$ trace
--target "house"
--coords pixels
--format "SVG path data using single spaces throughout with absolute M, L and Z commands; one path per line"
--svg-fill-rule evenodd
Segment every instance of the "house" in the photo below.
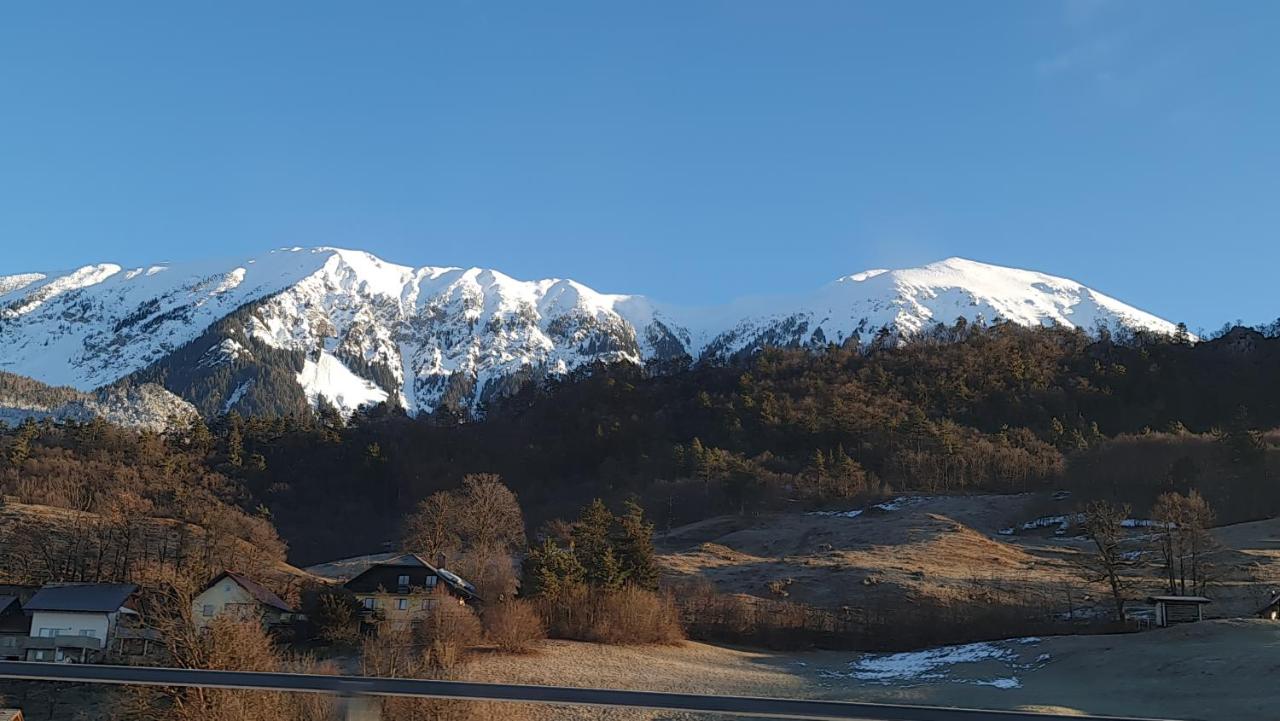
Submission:
M 1212 601 L 1202 596 L 1184 596 L 1169 595 L 1151 597 L 1147 600 L 1155 605 L 1155 617 L 1154 622 L 1156 626 L 1165 627 L 1180 623 L 1195 622 L 1203 620 L 1203 607 Z
M 1280 593 L 1273 593 L 1270 597 L 1269 601 L 1254 614 L 1258 617 L 1273 620 L 1280 620 Z
M 373 565 L 347 582 L 344 587 L 354 594 L 363 607 L 365 619 L 389 622 L 393 625 L 404 626 L 423 619 L 445 604 L 464 605 L 478 603 L 480 599 L 473 585 L 445 569 L 435 567 L 416 554 L 405 554 Z
M 29 636 L 30 626 L 30 618 L 24 613 L 19 597 L 15 595 L 0 595 L 0 660 L 21 660 L 24 654 L 22 640 Z
M 75 661 L 84 662 L 98 658 L 108 649 L 113 639 L 119 618 L 123 615 L 137 615 L 124 605 L 138 588 L 130 584 L 50 584 L 40 589 L 24 606 L 24 611 L 31 615 L 29 636 L 23 640 L 25 660 L 44 661 Z
M 24 721 L 24 717 L 21 709 L 11 708 L 0 708 L 0 721 Z
M 204 628 L 218 615 L 231 614 L 238 618 L 259 618 L 269 627 L 290 623 L 298 618 L 296 610 L 269 589 L 243 575 L 229 571 L 225 571 L 212 580 L 192 601 L 192 618 L 197 628 Z

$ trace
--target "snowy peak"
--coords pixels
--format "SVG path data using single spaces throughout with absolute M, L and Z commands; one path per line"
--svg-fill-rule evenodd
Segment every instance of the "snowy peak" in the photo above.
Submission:
M 865 305 L 874 300 L 892 298 L 900 310 L 887 324 L 909 333 L 919 331 L 934 323 L 952 324 L 960 317 L 975 319 L 975 311 L 988 321 L 1000 319 L 1024 325 L 1057 325 L 1095 330 L 1098 326 L 1140 328 L 1167 333 L 1175 332 L 1175 325 L 1132 307 L 1071 280 L 1033 271 L 1005 267 L 954 257 L 917 268 L 883 271 L 870 271 L 839 279 L 831 290 L 833 302 Z
M 345 411 L 388 400 L 415 414 L 448 406 L 466 413 L 538 376 L 562 374 L 591 362 L 643 362 L 668 359 L 721 360 L 748 355 L 768 346 L 816 347 L 834 343 L 868 342 L 884 328 L 906 339 L 939 323 L 950 325 L 960 319 L 1173 333 L 1174 325 L 1070 280 L 1041 273 L 952 258 L 917 268 L 865 271 L 837 279 L 806 296 L 735 302 L 718 308 L 688 309 L 656 303 L 642 296 L 605 294 L 570 279 L 518 280 L 493 269 L 399 265 L 358 250 L 324 247 L 283 249 L 252 258 L 125 268 L 108 262 L 67 271 L 0 275 L 0 369 L 87 392 L 125 378 L 162 384 L 209 414 L 232 410 L 290 412 L 325 403 Z

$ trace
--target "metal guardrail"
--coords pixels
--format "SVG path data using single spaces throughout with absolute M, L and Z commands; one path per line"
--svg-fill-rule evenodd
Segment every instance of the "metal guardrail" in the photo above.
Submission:
M 0 661 L 0 678 L 60 682 L 193 687 L 321 693 L 330 693 L 347 697 L 388 696 L 531 703 L 557 705 L 582 705 L 743 715 L 758 717 L 844 721 L 852 719 L 871 721 L 1073 721 L 1096 719 L 1120 721 L 1119 717 L 1088 716 L 830 701 L 731 696 L 713 696 L 679 693 L 393 678 L 202 670 L 128 666 L 82 665 Z M 360 711 L 364 718 L 377 716 L 366 703 Z M 351 705 L 348 718 L 354 718 Z

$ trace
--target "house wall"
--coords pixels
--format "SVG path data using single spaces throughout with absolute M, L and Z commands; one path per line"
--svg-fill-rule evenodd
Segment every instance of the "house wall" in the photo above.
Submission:
M 236 614 L 242 617 L 258 616 L 270 623 L 280 622 L 282 614 L 279 610 L 266 606 L 260 602 L 241 586 L 230 578 L 224 578 L 194 598 L 192 605 L 192 617 L 195 625 L 199 628 L 207 626 L 215 617 L 224 613 Z M 212 606 L 212 614 L 206 614 L 206 606 Z
M 65 652 L 61 646 L 52 649 L 40 650 L 28 649 L 25 658 L 29 660 L 44 660 L 61 661 L 65 658 L 83 658 L 85 653 L 108 649 L 118 613 L 65 612 L 59 611 L 34 611 L 29 637 L 77 637 L 90 636 L 98 641 L 96 648 L 90 647 L 89 652 L 77 645 L 69 645 L 70 650 Z
M 35 611 L 32 616 L 32 621 L 29 636 L 34 637 L 42 636 L 41 629 L 59 629 L 54 635 L 80 636 L 82 631 L 91 631 L 93 636 L 106 642 L 112 629 L 115 614 L 71 612 Z
M 382 619 L 393 626 L 400 627 L 425 619 L 437 609 L 446 604 L 465 605 L 461 599 L 447 591 L 445 585 L 441 584 L 432 590 L 417 590 L 406 594 L 371 592 L 359 592 L 353 593 L 364 608 L 369 608 L 368 601 L 373 601 L 372 610 L 380 611 Z M 402 599 L 406 608 L 399 608 Z

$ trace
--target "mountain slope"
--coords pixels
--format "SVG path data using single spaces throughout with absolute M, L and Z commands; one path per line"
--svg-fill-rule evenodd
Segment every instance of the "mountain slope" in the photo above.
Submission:
M 294 248 L 240 261 L 158 265 L 133 269 L 102 263 L 63 273 L 28 273 L 0 278 L 0 370 L 89 391 L 125 378 L 160 383 L 209 415 L 231 410 L 297 412 L 309 405 L 331 404 L 343 411 L 388 400 L 414 414 L 449 407 L 466 412 L 534 377 L 561 374 L 593 362 L 639 362 L 680 358 L 724 360 L 771 345 L 798 346 L 867 341 L 883 327 L 906 338 L 939 322 L 951 324 L 959 318 L 1172 332 L 1174 325 L 1067 279 L 954 258 L 917 269 L 866 272 L 844 277 L 807 296 L 738 302 L 717 308 L 687 309 L 655 303 L 641 296 L 604 294 L 571 280 L 520 281 L 492 269 L 397 266 L 363 252 L 328 248 Z
M 174 424 L 188 421 L 198 413 L 191 404 L 158 385 L 119 383 L 89 393 L 66 387 L 53 387 L 29 378 L 0 371 L 0 421 L 12 426 L 22 423 L 26 418 L 84 421 L 99 417 L 119 425 L 160 431 Z
M 907 338 L 939 323 L 950 326 L 960 319 L 991 322 L 1002 320 L 1027 326 L 1054 325 L 1077 327 L 1093 332 L 1100 328 L 1146 330 L 1172 335 L 1175 325 L 1073 281 L 1037 272 L 996 266 L 959 258 L 952 258 L 917 268 L 897 270 L 871 270 L 843 277 L 804 298 L 758 302 L 732 307 L 729 316 L 745 319 L 727 330 L 712 331 L 701 356 L 726 357 L 772 345 L 816 345 L 869 340 L 883 327 Z

